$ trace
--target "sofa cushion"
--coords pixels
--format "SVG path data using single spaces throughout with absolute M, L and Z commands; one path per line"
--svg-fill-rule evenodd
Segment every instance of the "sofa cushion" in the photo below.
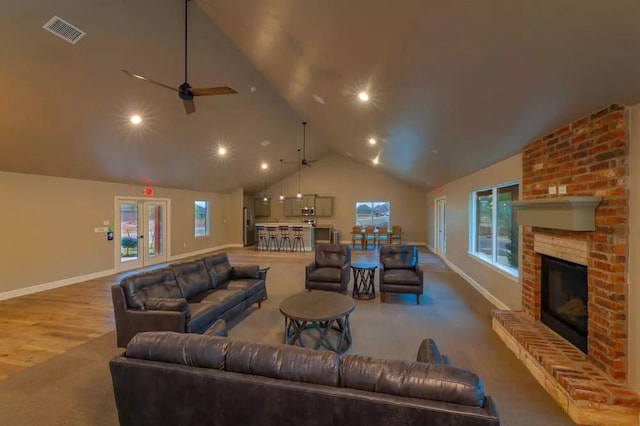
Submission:
M 260 276 L 259 265 L 248 265 L 246 266 L 233 266 L 231 269 L 231 280 L 244 279 L 258 279 Z
M 225 370 L 225 360 L 230 341 L 224 338 L 164 331 L 165 332 L 145 332 L 136 334 L 127 345 L 126 352 L 127 357 L 199 367 L 211 368 Z
M 349 247 L 347 246 L 336 244 L 317 244 L 315 248 L 315 261 L 318 267 L 327 267 L 340 268 L 350 260 L 348 254 Z
M 182 294 L 175 278 L 173 270 L 169 266 L 151 271 L 137 274 L 126 277 L 119 283 L 123 287 L 128 307 L 130 308 L 143 310 L 145 301 L 149 298 L 183 298 Z
M 212 288 L 210 277 L 202 260 L 196 260 L 194 261 L 184 262 L 170 265 L 175 274 L 177 283 L 181 290 L 184 298 L 189 299 L 196 295 L 206 291 Z
M 318 282 L 341 282 L 342 276 L 342 270 L 338 268 L 330 267 L 319 267 L 312 271 L 308 275 L 308 280 Z
M 231 267 L 226 253 L 222 253 L 214 255 L 203 257 L 206 268 L 211 280 L 212 288 L 215 288 L 219 285 L 225 283 L 231 279 Z
M 228 282 L 225 288 L 229 290 L 242 290 L 245 294 L 245 298 L 248 298 L 265 288 L 265 281 L 262 279 L 235 279 Z
M 224 289 L 218 288 L 216 289 L 207 291 L 202 293 L 192 300 L 193 302 L 200 303 L 212 303 L 218 305 L 223 305 L 227 307 L 227 309 L 239 303 L 246 298 L 244 289 Z
M 382 359 L 353 355 L 344 355 L 340 361 L 340 386 L 353 389 L 446 402 L 480 407 L 484 406 L 484 387 L 480 378 L 475 374 L 469 371 L 442 364 L 435 364 L 407 361 Z M 228 354 L 232 351 L 230 347 Z
M 385 284 L 417 285 L 418 287 L 420 284 L 420 277 L 417 273 L 412 270 L 406 269 L 392 269 L 390 270 L 385 270 L 382 280 Z
M 172 311 L 185 312 L 186 317 L 191 317 L 191 312 L 190 306 L 186 299 L 182 298 L 178 299 L 160 298 L 148 298 L 145 302 L 145 308 L 148 310 L 153 310 Z
M 284 345 L 274 345 L 237 342 L 232 342 L 227 352 L 226 365 L 228 371 L 307 383 L 334 386 L 338 386 L 339 380 L 339 358 L 336 353 L 329 351 L 321 351 Z
M 388 245 L 382 247 L 380 250 L 380 261 L 383 265 L 385 269 L 413 269 L 416 267 L 418 259 L 417 248 L 414 246 L 405 245 L 401 246 L 392 246 Z
M 223 304 L 207 303 L 190 303 L 191 311 L 191 317 L 187 325 L 187 332 L 192 333 L 202 333 L 214 323 L 229 309 L 234 305 L 227 306 Z

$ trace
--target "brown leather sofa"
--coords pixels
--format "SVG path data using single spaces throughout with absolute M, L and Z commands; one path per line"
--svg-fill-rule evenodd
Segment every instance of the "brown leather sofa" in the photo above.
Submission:
M 305 273 L 305 289 L 310 290 L 319 290 L 334 291 L 342 293 L 346 293 L 350 278 L 351 250 L 350 246 L 341 244 L 334 244 L 322 243 L 315 246 L 315 261 L 306 266 Z
M 445 364 L 433 341 L 427 340 L 420 345 L 417 361 L 388 360 L 356 355 L 338 355 L 333 352 L 278 345 L 239 342 L 224 337 L 166 332 L 140 333 L 131 340 L 125 352 L 109 362 L 120 425 L 300 425 L 443 426 L 447 425 L 494 426 L 500 423 L 495 405 L 489 396 L 485 395 L 482 380 L 474 373 Z
M 221 253 L 191 261 L 173 264 L 156 270 L 136 274 L 126 277 L 119 284 L 111 286 L 116 326 L 118 347 L 124 347 L 136 333 L 147 331 L 172 331 L 186 333 L 202 333 L 219 319 L 232 319 L 254 303 L 260 304 L 267 297 L 265 281 L 267 272 L 260 271 L 258 266 L 230 266 L 227 254 Z
M 384 302 L 386 293 L 407 293 L 416 295 L 416 303 L 420 304 L 420 296 L 423 292 L 423 272 L 418 263 L 418 254 L 417 247 L 412 245 L 386 245 L 380 247 L 380 285 L 381 301 Z

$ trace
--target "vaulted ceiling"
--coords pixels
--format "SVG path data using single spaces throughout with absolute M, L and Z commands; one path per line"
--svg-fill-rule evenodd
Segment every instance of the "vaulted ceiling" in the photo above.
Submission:
M 123 68 L 176 87 L 183 82 L 183 0 L 34 0 L 0 2 L 0 170 L 220 192 L 243 186 L 250 191 L 262 187 L 266 176 L 258 167 L 264 160 L 272 165 L 266 175 L 269 182 L 279 179 L 279 158 L 294 162 L 286 166 L 285 173 L 295 173 L 298 148 L 302 145 L 302 120 L 308 121 L 306 159 L 313 160 L 332 152 L 379 169 L 416 187 L 430 189 L 517 153 L 525 142 L 553 128 L 610 103 L 640 102 L 640 33 L 637 29 L 640 3 L 634 0 L 443 1 L 435 0 L 366 1 L 362 0 L 195 0 L 189 3 L 189 82 L 196 87 L 229 85 L 239 94 L 195 98 L 197 111 L 187 116 L 176 93 L 124 75 Z M 55 14 L 88 33 L 74 46 L 41 28 Z M 132 126 L 127 119 L 136 112 L 144 118 L 140 126 Z M 357 94 L 365 89 L 371 97 L 368 103 L 357 101 Z M 215 150 L 224 144 L 230 155 L 220 159 Z M 373 136 L 378 142 L 374 147 L 366 141 Z

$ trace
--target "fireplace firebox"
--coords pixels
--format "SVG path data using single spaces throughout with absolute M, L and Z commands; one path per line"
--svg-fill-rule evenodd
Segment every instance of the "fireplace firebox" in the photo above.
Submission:
M 542 254 L 541 273 L 541 321 L 586 354 L 587 350 L 588 322 L 588 296 L 587 267 L 574 263 L 548 256 Z

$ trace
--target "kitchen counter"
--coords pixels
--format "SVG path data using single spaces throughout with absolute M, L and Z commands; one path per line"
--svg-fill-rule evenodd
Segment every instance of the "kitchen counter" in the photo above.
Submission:
M 304 245 L 305 251 L 312 251 L 315 244 L 315 232 L 314 230 L 315 226 L 309 224 L 298 222 L 280 222 L 276 223 L 256 223 L 256 226 L 262 226 L 267 227 L 271 226 L 275 227 L 284 226 L 289 226 L 290 232 L 290 238 L 293 245 L 293 231 L 290 229 L 294 226 L 298 226 L 303 228 L 303 235 Z M 280 235 L 278 229 L 277 233 L 278 237 Z

